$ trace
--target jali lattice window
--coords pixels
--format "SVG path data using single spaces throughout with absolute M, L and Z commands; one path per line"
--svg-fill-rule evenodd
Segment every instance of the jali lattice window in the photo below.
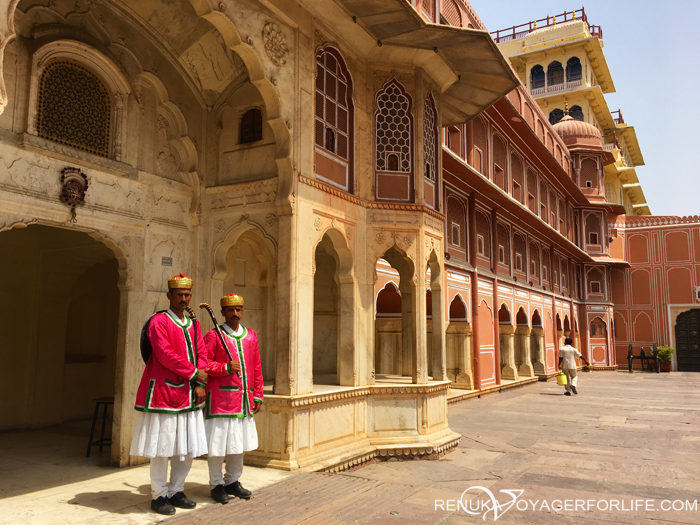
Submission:
M 376 170 L 381 171 L 389 171 L 388 157 L 394 153 L 398 158 L 398 169 L 393 171 L 408 173 L 412 172 L 411 138 L 412 134 L 411 100 L 403 87 L 396 79 L 392 79 L 377 96 L 376 131 Z
M 37 132 L 40 137 L 97 155 L 109 158 L 110 146 L 111 106 L 110 94 L 104 84 L 94 73 L 75 63 L 68 61 L 55 61 L 46 66 L 40 78 L 37 111 Z
M 424 158 L 426 166 L 425 175 L 430 181 L 436 181 L 436 167 L 437 147 L 438 134 L 437 119 L 437 112 L 432 94 L 428 94 L 425 100 L 424 138 Z

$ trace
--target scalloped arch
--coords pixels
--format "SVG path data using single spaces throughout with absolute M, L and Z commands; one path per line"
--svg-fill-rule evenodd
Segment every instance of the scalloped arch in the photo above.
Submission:
M 291 135 L 288 127 L 282 116 L 281 109 L 281 100 L 272 82 L 266 77 L 266 73 L 260 58 L 251 46 L 243 42 L 239 31 L 234 22 L 225 14 L 226 8 L 223 2 L 204 0 L 189 0 L 197 15 L 211 23 L 219 32 L 228 48 L 239 56 L 247 68 L 250 82 L 256 86 L 263 100 L 266 109 L 267 121 L 274 133 L 276 146 L 276 160 L 278 171 L 278 189 L 277 196 L 278 202 L 291 206 L 294 169 L 291 157 Z M 217 10 L 211 5 L 216 3 Z
M 217 280 L 223 280 L 227 274 L 226 257 L 228 252 L 246 232 L 254 232 L 258 238 L 260 247 L 265 251 L 271 262 L 277 262 L 277 245 L 274 239 L 265 231 L 264 227 L 257 223 L 249 220 L 241 220 L 237 225 L 230 229 L 223 239 L 214 248 L 212 279 Z

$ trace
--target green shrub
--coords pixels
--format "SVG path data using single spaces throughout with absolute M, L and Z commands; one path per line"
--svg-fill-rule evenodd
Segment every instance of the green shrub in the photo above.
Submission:
M 667 346 L 657 346 L 659 361 L 665 362 L 667 361 L 671 361 L 674 352 L 674 348 Z

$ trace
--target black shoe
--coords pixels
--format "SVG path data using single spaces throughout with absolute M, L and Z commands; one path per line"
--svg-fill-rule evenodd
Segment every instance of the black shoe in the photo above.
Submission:
M 239 481 L 237 481 L 227 485 L 224 488 L 227 494 L 235 496 L 239 498 L 249 500 L 252 494 L 248 489 L 243 488 Z
M 577 395 L 577 391 L 576 387 L 572 385 L 571 388 L 571 389 L 575 395 Z
M 225 489 L 223 485 L 218 485 L 213 489 L 211 491 L 211 496 L 217 503 L 226 504 L 229 502 L 230 498 Z
M 170 504 L 176 507 L 184 509 L 193 509 L 197 506 L 195 502 L 187 498 L 184 492 L 180 491 L 171 497 L 169 499 Z
M 156 512 L 160 514 L 167 515 L 171 515 L 175 514 L 176 510 L 174 506 L 170 503 L 167 497 L 163 496 L 158 498 L 151 501 L 151 509 Z
M 565 392 L 566 397 L 567 396 L 571 396 L 571 393 L 569 392 Z

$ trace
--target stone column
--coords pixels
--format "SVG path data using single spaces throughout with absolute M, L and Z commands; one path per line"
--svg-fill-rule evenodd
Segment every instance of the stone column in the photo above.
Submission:
M 530 342 L 530 346 L 533 359 L 533 370 L 535 375 L 543 375 L 546 373 L 545 354 L 545 344 L 544 329 L 541 327 L 535 327 L 531 329 Z
M 534 377 L 534 372 L 531 360 L 531 350 L 530 345 L 531 329 L 526 326 L 521 326 L 516 328 L 515 335 L 515 342 L 516 352 L 519 357 L 516 361 L 519 365 L 518 370 L 518 375 L 525 377 Z
M 446 331 L 446 348 L 447 370 L 448 379 L 453 381 L 453 387 L 466 389 L 470 390 L 474 388 L 472 368 L 472 346 L 471 336 L 472 332 L 471 323 L 463 322 L 451 322 Z
M 501 378 L 508 380 L 518 380 L 518 373 L 515 361 L 514 338 L 515 328 L 511 325 L 502 325 L 499 327 L 499 331 L 501 346 L 501 352 L 503 353 L 504 363 L 501 373 Z
M 441 284 L 442 272 L 441 272 L 433 278 L 431 278 L 432 306 L 432 375 L 434 380 L 443 381 L 449 380 L 446 373 L 446 350 L 445 317 L 445 300 Z M 438 264 L 431 264 L 431 269 L 438 267 Z

